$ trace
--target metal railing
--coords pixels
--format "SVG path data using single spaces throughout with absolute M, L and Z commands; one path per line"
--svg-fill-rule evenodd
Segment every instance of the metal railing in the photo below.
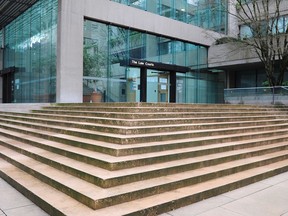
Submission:
M 224 89 L 224 99 L 225 103 L 230 104 L 246 104 L 267 105 L 288 105 L 288 86 L 277 86 L 273 87 L 265 87 L 243 88 L 238 88 Z

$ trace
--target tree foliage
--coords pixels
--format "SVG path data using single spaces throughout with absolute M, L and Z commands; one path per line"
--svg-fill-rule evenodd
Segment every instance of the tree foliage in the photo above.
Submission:
M 270 86 L 281 86 L 283 83 L 284 75 L 287 70 L 288 64 L 288 24 L 284 22 L 283 12 L 284 4 L 287 4 L 286 0 L 229 0 L 234 2 L 237 9 L 237 13 L 232 15 L 237 17 L 241 25 L 249 26 L 251 33 L 250 38 L 242 38 L 241 43 L 242 43 L 253 48 L 260 59 L 264 66 L 268 82 Z

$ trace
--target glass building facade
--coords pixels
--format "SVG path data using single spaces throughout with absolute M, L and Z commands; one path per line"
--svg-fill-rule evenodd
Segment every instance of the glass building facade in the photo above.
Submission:
M 40 0 L 3 29 L 4 39 L 4 69 L 13 68 L 13 74 L 11 73 L 9 78 L 4 76 L 3 79 L 4 84 L 6 79 L 12 80 L 11 85 L 6 86 L 11 94 L 10 101 L 5 102 L 23 103 L 27 102 L 31 103 L 38 102 L 55 102 L 56 88 L 56 53 L 57 31 L 57 26 L 58 0 Z
M 84 14 L 83 63 L 83 102 L 91 102 L 93 93 L 99 93 L 101 102 L 140 102 L 142 93 L 141 86 L 141 68 L 132 66 L 127 62 L 132 59 L 177 66 L 188 68 L 187 72 L 167 70 L 156 68 L 148 68 L 146 74 L 147 94 L 147 102 L 207 103 L 217 103 L 222 102 L 224 79 L 221 74 L 208 71 L 208 47 L 203 46 L 157 34 L 149 33 L 139 30 L 105 22 L 86 19 Z M 58 0 L 38 0 L 35 4 L 0 31 L 3 37 L 4 56 L 3 61 L 3 69 L 10 72 L 2 76 L 4 93 L 3 102 L 14 103 L 27 103 L 56 102 L 56 72 L 57 44 Z M 224 0 L 148 0 L 131 1 L 126 0 L 117 2 L 173 19 L 221 32 L 226 32 L 226 17 L 221 9 Z M 171 82 L 175 87 L 176 101 L 171 101 Z M 82 90 L 77 88 L 78 93 Z M 80 49 L 82 50 L 82 40 Z M 5 94 L 10 96 L 5 98 Z
M 83 87 L 84 101 L 93 91 L 102 94 L 102 101 L 115 102 L 140 102 L 140 68 L 127 66 L 124 62 L 130 59 L 144 60 L 151 62 L 158 62 L 166 64 L 189 67 L 191 70 L 186 73 L 181 73 L 176 71 L 176 102 L 181 103 L 217 103 L 223 89 L 223 83 L 219 74 L 213 73 L 207 71 L 207 64 L 208 48 L 206 47 L 166 37 L 151 34 L 132 29 L 89 20 L 85 20 L 84 29 L 84 72 Z M 148 69 L 147 74 L 147 102 L 169 102 L 169 87 L 171 78 L 169 72 L 164 70 Z
M 183 22 L 218 32 L 226 34 L 227 32 L 227 0 L 112 0 L 112 1 L 124 4 L 163 16 Z

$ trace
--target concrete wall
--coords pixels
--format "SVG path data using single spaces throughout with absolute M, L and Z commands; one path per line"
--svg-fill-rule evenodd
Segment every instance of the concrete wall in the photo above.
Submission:
M 57 70 L 57 102 L 82 102 L 82 93 L 83 55 L 83 23 L 85 17 L 96 20 L 132 28 L 147 32 L 170 37 L 203 45 L 209 46 L 222 35 L 211 31 L 207 31 L 197 27 L 174 20 L 170 19 L 154 14 L 107 0 L 59 0 L 58 25 Z
M 250 47 L 248 47 L 241 43 L 233 42 L 234 43 L 229 43 L 218 45 L 214 45 L 209 48 L 208 55 L 208 67 L 210 68 L 214 68 L 232 66 L 248 64 L 260 62 L 260 60 L 257 55 L 254 49 Z

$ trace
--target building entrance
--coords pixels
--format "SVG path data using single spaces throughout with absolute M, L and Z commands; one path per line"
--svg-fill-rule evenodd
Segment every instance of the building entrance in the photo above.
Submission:
M 129 66 L 135 68 L 140 68 L 140 77 L 139 81 L 135 81 L 129 82 L 130 90 L 134 90 L 138 89 L 139 95 L 136 92 L 136 98 L 140 99 L 136 101 L 145 102 L 169 102 L 176 103 L 176 73 L 185 73 L 191 70 L 190 68 L 181 66 L 148 61 L 142 60 L 131 59 L 128 61 L 123 61 L 120 66 Z M 129 97 L 131 98 L 135 97 L 135 93 L 133 95 L 132 91 L 129 93 Z M 138 88 L 135 87 L 138 86 Z
M 2 78 L 2 87 L 3 97 L 2 102 L 5 103 L 12 103 L 14 99 L 14 76 L 15 68 L 13 67 L 5 69 L 1 71 L 0 70 L 0 74 Z
M 148 70 L 147 73 L 147 102 L 170 102 L 169 95 L 170 97 L 170 73 L 168 72 L 158 71 L 152 70 Z

